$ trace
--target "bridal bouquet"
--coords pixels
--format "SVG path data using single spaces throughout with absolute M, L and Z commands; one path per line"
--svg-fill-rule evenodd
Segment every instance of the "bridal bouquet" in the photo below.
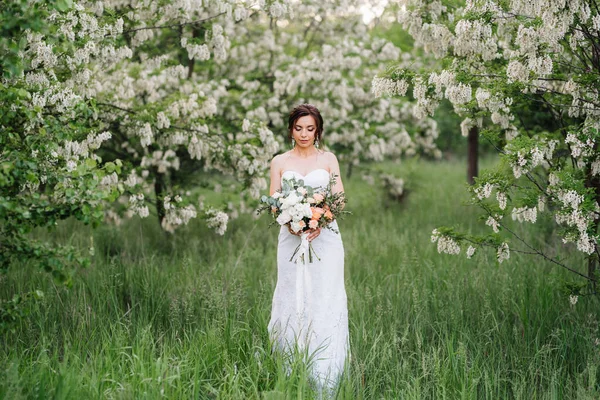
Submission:
M 312 264 L 314 255 L 319 259 L 307 238 L 310 230 L 323 227 L 339 233 L 336 229 L 328 225 L 336 218 L 347 211 L 342 211 L 343 203 L 345 203 L 345 194 L 341 192 L 333 194 L 332 189 L 336 181 L 336 175 L 332 175 L 328 184 L 324 189 L 316 190 L 312 187 L 304 184 L 304 180 L 295 178 L 283 179 L 282 188 L 270 196 L 261 196 L 262 206 L 258 209 L 257 213 L 268 210 L 279 225 L 289 225 L 294 233 L 301 233 L 301 242 L 291 256 L 290 261 L 306 263 L 306 256 Z

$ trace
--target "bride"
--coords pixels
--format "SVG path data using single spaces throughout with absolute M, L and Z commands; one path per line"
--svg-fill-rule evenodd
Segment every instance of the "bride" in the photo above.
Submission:
M 318 258 L 314 257 L 312 263 L 303 264 L 290 262 L 290 257 L 302 239 L 290 229 L 289 224 L 281 227 L 278 240 L 277 265 L 278 269 L 277 282 L 273 297 L 271 315 L 268 330 L 276 348 L 290 354 L 296 348 L 308 355 L 313 377 L 321 388 L 333 388 L 344 369 L 346 358 L 349 352 L 347 300 L 344 283 L 344 249 L 341 235 L 327 228 L 311 230 L 308 237 Z M 281 188 L 282 180 L 292 178 L 303 179 L 306 185 L 325 188 L 332 174 L 337 175 L 333 193 L 344 192 L 338 161 L 334 154 L 319 149 L 323 128 L 323 120 L 318 109 L 311 104 L 302 104 L 291 111 L 288 123 L 289 137 L 292 143 L 292 150 L 274 157 L 271 163 L 270 178 L 270 195 Z M 329 226 L 339 232 L 337 223 L 334 219 Z

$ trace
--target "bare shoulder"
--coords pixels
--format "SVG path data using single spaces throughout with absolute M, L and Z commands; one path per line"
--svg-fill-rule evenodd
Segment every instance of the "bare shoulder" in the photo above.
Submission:
M 330 164 L 334 165 L 338 162 L 337 158 L 334 153 L 330 152 L 331 151 L 328 151 L 324 152 L 324 157 L 325 155 L 326 159 Z
M 271 168 L 274 169 L 279 170 L 283 166 L 284 160 L 288 152 L 284 152 L 286 153 L 279 154 L 273 157 L 273 159 L 271 161 Z

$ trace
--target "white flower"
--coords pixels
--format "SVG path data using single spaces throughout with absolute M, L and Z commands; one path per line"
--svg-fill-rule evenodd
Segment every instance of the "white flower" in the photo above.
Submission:
M 499 224 L 498 220 L 491 216 L 489 216 L 486 222 L 486 225 L 491 226 L 494 232 L 497 233 L 499 232 L 499 227 L 498 229 Z
M 301 201 L 301 198 L 297 196 L 294 192 L 292 192 L 286 197 L 285 197 L 281 200 L 282 204 L 282 209 L 287 209 L 287 208 L 295 206 L 297 203 Z
M 535 206 L 531 208 L 527 207 L 513 208 L 512 215 L 512 219 L 521 222 L 525 221 L 535 223 L 537 219 L 537 209 Z
M 298 222 L 291 222 L 291 229 L 295 232 L 299 232 L 301 229 L 300 223 Z
M 251 125 L 249 120 L 248 119 L 244 119 L 242 124 L 242 128 L 243 132 L 248 132 L 250 129 Z
M 371 90 L 372 94 L 376 97 L 381 97 L 382 95 L 397 96 L 404 96 L 407 91 L 409 86 L 407 81 L 403 79 L 399 80 L 394 80 L 387 78 L 374 77 L 372 81 Z
M 292 218 L 291 214 L 287 211 L 282 211 L 282 213 L 277 217 L 276 221 L 281 225 L 283 225 L 291 221 L 292 219 Z
M 474 191 L 479 200 L 490 197 L 492 191 L 494 187 L 494 185 L 489 183 L 486 183 L 482 186 L 477 187 Z
M 145 218 L 149 216 L 149 210 L 147 206 L 142 206 L 144 207 L 140 207 L 137 209 L 139 217 Z
M 509 247 L 507 243 L 503 243 L 498 247 L 497 252 L 497 258 L 499 263 L 501 263 L 505 260 L 509 259 L 510 257 L 510 252 Z
M 434 233 L 432 236 L 432 242 L 435 242 L 437 239 L 437 247 L 438 253 L 456 254 L 460 254 L 460 248 L 458 244 L 455 240 L 448 236 L 441 235 L 438 233 Z M 434 232 L 438 232 L 435 229 Z
M 571 305 L 571 306 L 575 306 L 578 301 L 578 296 L 576 295 L 570 295 L 569 297 L 569 301 Z
M 471 118 L 467 117 L 461 122 L 460 126 L 461 130 L 461 133 L 463 137 L 467 137 L 471 128 L 475 126 L 474 122 Z
M 467 248 L 467 258 L 470 259 L 473 255 L 474 254 L 476 249 L 472 246 L 469 246 L 468 250 Z
M 157 127 L 160 129 L 165 128 L 169 128 L 171 123 L 169 119 L 163 111 L 157 113 Z
M 458 84 L 447 87 L 445 94 L 446 97 L 452 104 L 457 105 L 464 104 L 470 101 L 472 96 L 472 90 L 471 86 L 462 83 L 458 83 Z
M 497 191 L 499 192 L 496 193 L 497 201 L 498 199 L 500 209 L 504 210 L 506 208 L 507 202 L 507 197 L 505 193 Z

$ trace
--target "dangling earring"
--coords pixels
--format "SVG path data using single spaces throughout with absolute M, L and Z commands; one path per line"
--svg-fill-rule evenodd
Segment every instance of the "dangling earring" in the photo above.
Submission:
M 295 142 L 293 138 L 291 140 L 291 147 L 294 148 L 296 143 Z
M 318 148 L 319 148 L 319 141 L 320 140 L 316 139 L 314 145 L 315 143 L 315 147 Z

